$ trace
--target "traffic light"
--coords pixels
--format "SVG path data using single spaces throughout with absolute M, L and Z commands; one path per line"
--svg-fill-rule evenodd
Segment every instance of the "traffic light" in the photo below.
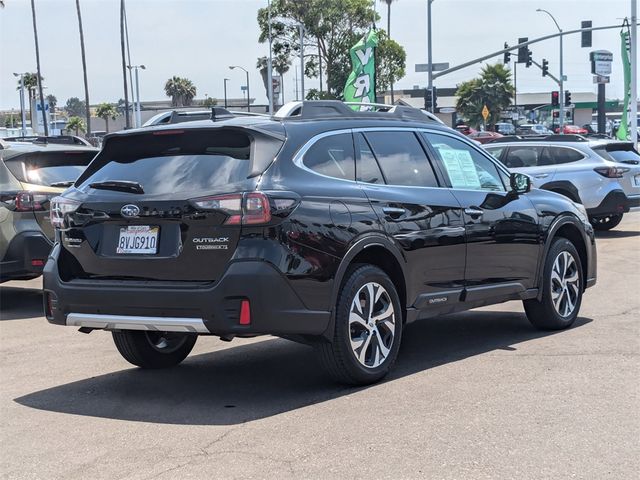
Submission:
M 533 60 L 532 58 L 532 54 L 531 50 L 527 49 L 527 58 L 525 66 L 528 68 L 532 65 Z
M 571 92 L 565 90 L 564 93 L 564 105 L 566 106 L 570 106 L 572 102 L 571 101 Z
M 548 60 L 544 59 L 542 61 L 542 68 L 541 66 L 542 71 L 542 75 L 543 77 L 548 75 L 549 71 L 549 64 Z
M 559 106 L 559 91 L 552 91 L 551 94 L 551 103 L 552 107 L 556 107 Z
M 592 32 L 590 29 L 589 31 L 585 31 L 581 32 L 581 47 L 591 47 L 592 45 Z M 581 28 L 583 29 L 592 27 L 592 21 L 582 21 L 581 24 Z
M 559 118 L 559 111 L 555 110 L 552 114 L 553 118 Z
M 510 63 L 511 53 L 509 52 L 505 52 L 503 62 L 505 65 Z M 505 42 L 504 45 L 504 49 L 510 48 L 507 42 Z
M 523 47 L 519 47 L 518 50 L 518 56 L 517 63 L 526 63 L 527 61 L 529 48 L 526 46 Z M 528 37 L 523 37 L 518 39 L 518 44 L 524 43 L 528 41 Z
M 425 90 L 425 109 L 432 111 L 432 105 L 433 107 L 433 113 L 437 107 L 437 90 L 435 86 L 431 89 L 427 88 Z

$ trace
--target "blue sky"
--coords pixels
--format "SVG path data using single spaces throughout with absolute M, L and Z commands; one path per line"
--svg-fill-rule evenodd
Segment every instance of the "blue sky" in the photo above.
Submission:
M 223 78 L 229 78 L 229 97 L 241 97 L 240 87 L 244 82 L 244 71 L 230 71 L 227 65 L 238 64 L 250 69 L 252 94 L 260 104 L 266 102 L 263 85 L 255 66 L 257 57 L 267 54 L 267 46 L 257 42 L 256 10 L 266 4 L 267 0 L 127 0 L 132 62 L 148 66 L 141 74 L 141 96 L 143 101 L 165 99 L 163 88 L 165 80 L 174 74 L 191 78 L 198 90 L 198 96 L 223 97 Z M 631 0 L 436 0 L 433 4 L 433 60 L 454 65 L 501 48 L 504 42 L 515 44 L 519 36 L 532 38 L 555 32 L 552 19 L 534 10 L 541 8 L 551 10 L 564 30 L 579 28 L 581 20 L 592 20 L 596 26 L 620 23 L 622 17 L 629 16 Z M 71 96 L 83 97 L 82 71 L 79 50 L 79 38 L 74 0 L 36 0 L 40 41 L 41 67 L 48 93 L 54 93 L 62 105 Z M 114 102 L 123 96 L 119 36 L 119 0 L 81 0 L 87 57 L 91 103 Z M 0 11 L 0 108 L 18 108 L 19 101 L 12 72 L 35 71 L 35 58 L 29 0 L 5 0 L 6 7 Z M 407 76 L 398 82 L 396 89 L 426 84 L 425 74 L 414 73 L 414 64 L 426 62 L 426 0 L 397 0 L 392 7 L 392 36 L 407 50 Z M 565 73 L 569 78 L 564 87 L 572 91 L 595 91 L 588 59 L 590 49 L 581 49 L 579 34 L 565 39 Z M 595 32 L 593 49 L 605 49 L 614 52 L 613 74 L 607 90 L 607 98 L 621 97 L 623 88 L 620 58 L 619 32 L 615 30 Z M 518 65 L 518 90 L 524 92 L 549 91 L 555 88 L 550 80 L 541 77 L 539 70 Z M 558 71 L 558 39 L 535 44 L 532 48 L 534 59 L 548 58 L 552 74 Z M 474 76 L 482 65 L 477 65 L 436 80 L 436 86 L 449 87 Z M 290 100 L 294 94 L 292 70 L 285 78 L 285 96 Z M 377 5 L 381 15 L 380 27 L 386 27 L 386 6 L 382 0 L 378 0 Z M 306 79 L 305 88 L 317 87 L 317 80 Z

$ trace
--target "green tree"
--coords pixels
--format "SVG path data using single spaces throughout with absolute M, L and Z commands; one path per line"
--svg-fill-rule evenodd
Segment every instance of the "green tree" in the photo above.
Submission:
M 65 128 L 67 131 L 71 130 L 75 131 L 75 136 L 79 135 L 79 132 L 85 132 L 86 130 L 84 121 L 81 117 L 77 116 L 73 116 L 69 118 Z
M 215 98 L 211 97 L 207 97 L 202 103 L 204 107 L 208 107 L 209 108 L 217 105 L 218 104 L 218 100 Z
M 486 65 L 482 68 L 480 77 L 461 83 L 458 87 L 456 93 L 457 98 L 456 109 L 471 125 L 477 127 L 485 122 L 481 113 L 485 104 L 490 112 L 487 124 L 491 130 L 500 119 L 502 111 L 510 106 L 513 96 L 514 88 L 511 82 L 511 71 L 500 63 L 493 65 Z
M 37 73 L 26 73 L 23 75 L 24 87 L 27 92 L 28 96 L 28 100 L 29 106 L 31 105 L 33 100 L 35 97 L 35 93 L 38 86 Z M 20 91 L 20 79 L 18 79 L 18 85 L 16 89 Z M 41 77 L 41 80 L 44 81 L 44 77 Z
M 290 57 L 280 54 L 272 58 L 274 72 L 281 76 L 282 79 L 285 73 L 289 71 L 291 63 Z M 262 77 L 266 93 L 268 95 L 267 87 L 268 67 L 268 57 L 264 56 L 257 59 L 256 67 L 259 71 Z M 278 104 L 278 99 L 274 97 L 274 104 Z M 284 91 L 282 84 L 280 89 Z
M 57 102 L 57 98 L 54 94 L 50 94 L 45 97 L 49 105 L 51 113 L 52 113 L 56 111 Z
M 175 76 L 174 76 L 166 81 L 164 88 L 166 95 L 172 99 L 172 106 L 176 107 L 187 106 L 191 105 L 192 101 L 196 94 L 196 87 L 189 79 Z
M 405 76 L 406 57 L 406 53 L 403 47 L 393 40 L 388 37 L 385 31 L 381 30 L 378 32 L 379 42 L 376 51 L 376 87 L 377 91 L 384 91 L 393 87 L 393 83 L 397 80 Z
M 81 116 L 85 114 L 85 102 L 80 100 L 78 97 L 70 97 L 67 101 L 64 109 L 69 116 Z
M 108 134 L 109 130 L 109 120 L 115 120 L 118 115 L 118 111 L 113 104 L 106 103 L 102 103 L 96 107 L 96 116 L 105 120 L 105 125 L 106 125 L 105 129 Z
M 329 97 L 340 98 L 351 68 L 349 50 L 372 26 L 379 18 L 374 8 L 374 2 L 370 0 L 273 0 L 271 8 L 273 51 L 276 58 L 281 55 L 288 59 L 299 55 L 299 24 L 305 27 L 305 75 L 314 78 L 320 75 L 320 60 L 322 65 Z M 268 8 L 263 8 L 258 11 L 258 22 L 260 30 L 259 42 L 268 42 Z M 402 77 L 401 72 L 394 71 L 390 75 L 396 80 Z M 308 96 L 326 97 L 322 92 L 310 92 Z M 384 62 L 383 57 L 377 60 Z

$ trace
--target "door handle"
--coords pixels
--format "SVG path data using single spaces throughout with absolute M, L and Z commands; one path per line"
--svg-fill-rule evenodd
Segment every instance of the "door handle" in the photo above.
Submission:
M 384 207 L 383 210 L 384 213 L 392 217 L 393 218 L 397 218 L 406 213 L 405 209 L 401 208 L 391 207 Z
M 549 174 L 547 173 L 540 173 L 542 174 L 537 174 L 533 176 L 536 178 L 545 178 L 549 176 Z
M 476 207 L 469 207 L 464 209 L 464 213 L 472 217 L 473 218 L 477 218 L 483 215 L 483 210 Z

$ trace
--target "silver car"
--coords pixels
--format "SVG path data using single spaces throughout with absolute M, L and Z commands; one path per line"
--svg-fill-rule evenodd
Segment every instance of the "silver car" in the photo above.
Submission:
M 483 147 L 492 154 L 511 170 L 529 175 L 534 187 L 556 192 L 584 205 L 595 230 L 609 230 L 619 224 L 623 215 L 632 208 L 640 206 L 640 156 L 631 142 L 621 142 L 609 140 L 588 140 L 579 136 L 566 136 L 566 140 L 544 139 L 533 141 L 515 141 L 487 144 Z

